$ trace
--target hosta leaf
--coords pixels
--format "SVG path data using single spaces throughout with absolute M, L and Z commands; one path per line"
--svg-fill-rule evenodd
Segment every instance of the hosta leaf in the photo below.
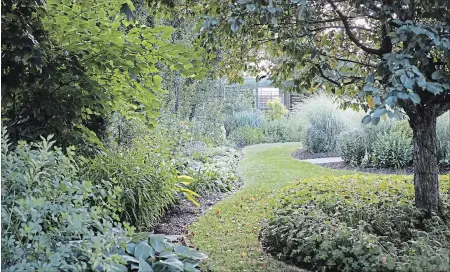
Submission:
M 207 255 L 203 253 L 196 251 L 184 246 L 175 246 L 174 248 L 174 252 L 179 255 L 184 257 L 193 259 L 198 260 L 202 260 L 207 259 Z
M 113 264 L 112 266 L 111 264 L 110 271 L 117 272 L 128 272 L 128 268 L 124 265 L 120 264 Z
M 177 258 L 177 255 L 171 252 L 165 251 L 163 252 L 162 252 L 156 257 L 161 258 L 167 258 L 165 259 L 172 258 Z
M 184 265 L 181 261 L 177 259 L 172 258 L 163 261 L 159 261 L 162 263 L 172 267 L 180 271 L 183 271 L 184 267 Z
M 421 100 L 419 95 L 415 93 L 411 92 L 413 93 L 409 93 L 409 97 L 412 101 L 413 103 L 418 104 L 419 104 Z
M 121 258 L 127 262 L 134 263 L 139 263 L 139 260 L 136 258 L 132 256 L 126 255 L 121 255 Z
M 135 257 L 139 259 L 139 258 L 146 259 L 151 256 L 154 256 L 155 254 L 155 253 L 152 247 L 149 246 L 146 241 L 144 241 L 142 242 L 136 246 L 134 254 Z
M 144 259 L 140 258 L 139 261 L 139 268 L 138 272 L 153 272 L 153 269 L 152 268 Z
M 150 244 L 154 250 L 155 251 L 161 253 L 165 251 L 166 250 L 166 246 L 164 242 L 164 237 L 162 236 L 156 235 L 152 235 L 150 238 Z
M 126 252 L 130 254 L 134 255 L 134 253 L 136 245 L 135 243 L 128 243 L 126 246 Z

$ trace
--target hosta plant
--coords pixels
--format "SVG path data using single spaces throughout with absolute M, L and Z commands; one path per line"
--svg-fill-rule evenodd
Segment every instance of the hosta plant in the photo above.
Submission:
M 195 272 L 200 271 L 199 266 L 200 262 L 206 259 L 207 255 L 185 246 L 171 243 L 168 238 L 163 235 L 157 234 L 149 234 L 143 233 L 137 236 L 129 243 L 126 246 L 126 250 L 119 252 L 124 263 L 120 265 L 121 271 L 156 272 L 175 272 L 179 271 L 183 272 Z

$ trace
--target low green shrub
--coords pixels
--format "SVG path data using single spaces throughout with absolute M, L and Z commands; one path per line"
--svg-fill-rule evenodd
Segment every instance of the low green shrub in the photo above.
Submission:
M 437 118 L 437 143 L 438 147 L 437 152 L 438 160 L 441 165 L 450 165 L 450 111 Z
M 302 137 L 302 126 L 299 121 L 292 118 L 284 118 L 277 120 L 264 122 L 260 127 L 264 135 L 264 141 L 268 143 L 285 142 L 296 142 L 301 141 Z
M 340 135 L 339 142 L 339 149 L 342 159 L 347 163 L 353 166 L 357 166 L 361 165 L 366 155 L 366 147 L 367 143 L 362 130 L 352 130 L 354 131 L 344 132 Z
M 440 176 L 440 186 L 442 205 L 442 214 L 438 216 L 434 214 L 428 214 L 414 207 L 414 189 L 412 177 L 400 176 L 352 175 L 354 176 L 316 178 L 299 181 L 297 185 L 287 188 L 278 207 L 264 225 L 261 232 L 261 242 L 267 251 L 300 265 L 319 271 L 425 271 L 445 272 L 450 270 L 450 175 Z
M 224 125 L 227 135 L 235 134 L 238 130 L 242 132 L 245 128 L 256 128 L 260 126 L 264 121 L 264 116 L 259 110 L 253 111 L 248 110 L 248 111 L 233 112 L 232 114 L 225 116 L 224 121 Z
M 235 130 L 230 134 L 229 139 L 231 142 L 235 143 L 237 147 L 243 147 L 249 145 L 258 144 L 264 142 L 264 135 L 261 129 L 259 128 L 246 127 L 242 127 L 240 128 Z
M 89 199 L 99 193 L 89 181 L 80 180 L 73 150 L 69 147 L 64 154 L 61 148 L 55 147 L 51 136 L 39 142 L 32 145 L 22 142 L 13 149 L 9 144 L 5 132 L 2 130 L 1 181 L 2 210 L 1 215 L 2 232 L 1 247 L 2 254 L 1 265 L 1 271 L 91 271 L 97 267 L 115 268 L 118 256 L 103 254 L 108 250 L 123 245 L 127 241 L 122 238 L 126 233 L 99 209 L 89 205 Z
M 149 229 L 163 216 L 165 212 L 176 200 L 174 192 L 177 174 L 175 167 L 171 162 L 172 156 L 171 151 L 173 147 L 167 142 L 161 141 L 151 137 L 135 140 L 131 147 L 119 147 L 115 149 L 111 149 L 105 154 L 98 155 L 92 159 L 86 160 L 82 168 L 82 178 L 93 183 L 96 187 L 101 188 L 100 193 L 94 200 L 96 205 L 101 207 L 116 218 L 134 225 L 139 229 Z
M 398 132 L 392 132 L 383 136 L 379 136 L 373 144 L 372 156 L 372 160 L 373 164 L 377 167 L 384 168 L 396 168 L 400 169 L 406 166 L 411 163 L 412 159 L 412 147 L 411 138 L 409 138 L 405 135 Z
M 304 141 L 305 147 L 310 151 L 314 153 L 320 153 L 331 152 L 336 150 L 338 138 L 341 132 L 343 132 L 346 128 L 344 122 L 340 118 L 340 117 L 331 111 L 325 111 L 315 116 L 310 116 L 308 125 L 306 128 L 306 135 Z
M 278 98 L 278 97 L 271 101 L 267 101 L 268 109 L 265 113 L 266 116 L 269 121 L 272 121 L 282 119 L 288 112 L 288 111 L 285 106 L 281 103 L 280 98 Z
M 239 179 L 236 174 L 238 165 L 243 153 L 233 148 L 221 147 L 208 150 L 208 151 L 202 154 L 198 154 L 196 157 L 192 157 L 185 160 L 180 172 L 183 174 L 193 177 L 194 181 L 188 186 L 188 188 L 200 194 L 207 194 L 217 192 L 224 192 L 229 191 L 236 187 L 238 184 Z

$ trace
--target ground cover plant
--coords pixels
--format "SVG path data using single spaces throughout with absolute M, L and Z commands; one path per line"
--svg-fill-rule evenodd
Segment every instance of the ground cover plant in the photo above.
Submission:
M 411 177 L 401 176 L 352 175 L 353 176 L 312 178 L 299 181 L 285 190 L 285 195 L 281 200 L 279 206 L 269 218 L 261 233 L 263 246 L 275 255 L 316 270 L 325 271 L 448 271 L 450 267 L 450 226 L 449 222 L 450 210 L 450 175 L 440 176 L 440 188 L 442 203 L 442 209 L 439 214 L 429 213 L 414 206 L 414 189 Z
M 199 247 L 201 251 L 207 254 L 209 258 L 205 263 L 205 267 L 213 271 L 302 271 L 296 267 L 280 262 L 275 258 L 268 256 L 262 251 L 258 238 L 260 230 L 260 224 L 270 213 L 272 209 L 283 194 L 282 188 L 304 178 L 325 176 L 350 174 L 352 172 L 332 170 L 307 163 L 292 158 L 291 153 L 300 147 L 300 143 L 285 143 L 281 144 L 262 144 L 243 148 L 244 156 L 240 163 L 238 172 L 243 182 L 241 189 L 236 193 L 213 206 L 205 215 L 198 218 L 188 229 L 188 236 L 193 244 Z

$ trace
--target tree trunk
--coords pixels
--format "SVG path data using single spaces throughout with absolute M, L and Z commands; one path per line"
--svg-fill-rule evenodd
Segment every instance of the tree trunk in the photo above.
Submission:
M 414 173 L 415 202 L 417 207 L 423 208 L 429 211 L 438 212 L 440 204 L 438 174 L 437 144 L 436 127 L 436 122 L 437 118 L 435 109 L 432 107 L 419 107 L 415 115 L 410 117 L 410 121 L 413 131 L 413 151 Z

